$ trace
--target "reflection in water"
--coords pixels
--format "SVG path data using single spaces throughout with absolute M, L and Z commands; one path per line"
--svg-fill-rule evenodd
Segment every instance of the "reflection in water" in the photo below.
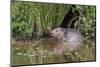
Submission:
M 49 39 L 51 38 L 42 38 L 42 39 L 34 41 L 34 42 L 32 41 L 28 42 L 12 41 L 12 64 L 16 64 L 20 65 L 21 63 L 21 65 L 26 64 L 40 64 L 51 63 L 55 63 L 68 62 L 83 61 L 91 61 L 95 60 L 95 43 L 93 42 L 89 43 L 91 42 L 85 41 L 85 42 L 83 46 L 78 50 L 74 51 L 69 51 L 66 45 L 67 45 L 67 44 L 62 47 L 61 44 L 63 44 L 63 43 L 53 38 Z

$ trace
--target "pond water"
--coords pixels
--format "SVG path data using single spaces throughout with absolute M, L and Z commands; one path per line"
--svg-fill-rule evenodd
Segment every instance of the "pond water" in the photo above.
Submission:
M 57 44 L 61 42 L 59 42 L 54 39 L 43 38 L 39 40 L 29 41 L 18 41 L 12 40 L 11 49 L 11 61 L 12 65 L 20 65 L 35 64 L 42 64 L 55 63 L 59 63 L 72 62 L 87 61 L 94 61 L 96 60 L 95 56 L 96 52 L 95 49 L 96 51 L 95 46 L 95 42 L 91 41 L 85 41 L 84 44 L 79 50 L 75 51 L 68 51 L 67 48 L 64 47 L 64 52 L 60 54 L 59 53 L 55 53 L 54 50 L 54 49 L 57 45 Z

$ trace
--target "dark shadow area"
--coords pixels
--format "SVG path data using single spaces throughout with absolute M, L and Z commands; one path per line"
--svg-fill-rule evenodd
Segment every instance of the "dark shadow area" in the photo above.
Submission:
M 75 21 L 79 19 L 78 18 L 72 21 L 71 25 L 69 27 L 69 24 L 74 17 L 75 19 L 75 17 L 80 15 L 78 11 L 76 10 L 77 11 L 73 11 L 73 8 L 77 7 L 74 5 L 72 5 L 72 7 L 65 16 L 65 17 L 61 25 L 61 27 L 66 28 L 70 27 L 68 28 L 74 28 Z

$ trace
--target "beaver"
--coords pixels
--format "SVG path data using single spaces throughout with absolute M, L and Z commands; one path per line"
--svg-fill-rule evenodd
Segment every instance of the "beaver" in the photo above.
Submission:
M 57 53 L 61 54 L 62 53 L 63 53 L 65 45 L 67 45 L 68 50 L 70 51 L 74 51 L 79 49 L 83 44 L 82 41 L 83 43 L 83 37 L 81 33 L 77 30 L 72 28 L 63 28 L 59 27 L 54 29 L 50 32 L 51 37 L 55 38 L 58 42 L 59 44 L 54 48 L 54 52 Z

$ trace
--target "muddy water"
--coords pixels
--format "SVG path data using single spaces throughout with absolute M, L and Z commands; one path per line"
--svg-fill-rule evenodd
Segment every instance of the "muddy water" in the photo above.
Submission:
M 61 54 L 54 53 L 53 49 L 56 47 L 59 42 L 54 39 L 43 38 L 43 39 L 32 41 L 25 41 L 27 42 L 21 41 L 12 41 L 11 49 L 12 53 L 12 55 L 11 59 L 12 65 L 19 65 L 34 64 L 41 64 L 56 63 L 70 62 L 83 61 L 94 61 L 95 59 L 95 43 L 92 41 L 88 42 L 88 41 L 84 43 L 84 45 L 77 51 L 69 52 L 68 53 L 67 48 L 63 51 L 66 52 Z

